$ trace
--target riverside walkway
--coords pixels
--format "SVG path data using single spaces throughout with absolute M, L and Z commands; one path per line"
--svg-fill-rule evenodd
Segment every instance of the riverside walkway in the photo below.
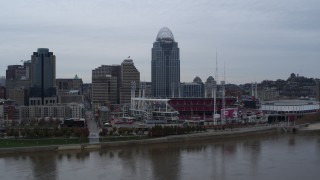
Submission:
M 300 129 L 300 130 L 305 131 L 311 131 L 320 130 L 320 123 L 317 123 L 313 124 L 309 124 L 308 126 L 301 128 Z
M 241 128 L 230 129 L 222 130 L 209 130 L 205 132 L 194 133 L 179 135 L 173 135 L 164 137 L 154 138 L 139 140 L 117 141 L 111 142 L 93 142 L 82 144 L 59 145 L 43 146 L 28 147 L 14 148 L 4 148 L 0 149 L 0 154 L 28 153 L 29 152 L 54 151 L 73 150 L 77 150 L 104 149 L 117 146 L 125 146 L 140 145 L 157 144 L 168 143 L 183 142 L 203 140 L 218 140 L 218 139 L 222 140 L 225 138 L 242 137 L 263 134 L 277 133 L 277 126 L 253 126 L 255 127 Z
M 320 130 L 320 123 L 314 123 L 316 124 L 310 124 L 309 126 L 302 128 L 305 130 Z

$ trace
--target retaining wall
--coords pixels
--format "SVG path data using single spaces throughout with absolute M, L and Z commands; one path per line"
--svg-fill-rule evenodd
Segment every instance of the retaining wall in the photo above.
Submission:
M 148 139 L 138 140 L 123 141 L 98 143 L 86 144 L 60 145 L 44 146 L 28 147 L 8 148 L 0 148 L 0 154 L 13 154 L 35 152 L 57 151 L 76 150 L 91 150 L 104 149 L 109 147 L 124 146 L 141 145 L 154 144 L 167 143 L 196 141 L 203 140 L 218 139 L 222 140 L 225 138 L 229 138 L 242 137 L 263 134 L 274 134 L 278 132 L 278 129 L 275 127 L 266 127 L 262 128 L 251 128 L 238 130 L 236 129 L 232 130 L 218 131 L 220 132 L 214 131 L 192 134 L 180 135 L 176 135 L 164 137 Z

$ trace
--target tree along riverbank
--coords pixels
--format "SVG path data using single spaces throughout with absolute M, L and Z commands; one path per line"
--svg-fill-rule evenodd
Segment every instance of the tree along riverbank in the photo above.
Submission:
M 29 139 L 21 138 L 23 139 L 13 138 L 3 138 L 1 139 L 0 140 L 0 149 L 3 148 L 14 148 L 23 147 L 42 146 L 60 145 L 77 144 L 89 143 L 89 138 L 45 138 Z
M 43 128 L 38 127 L 34 128 L 24 128 L 16 129 L 8 128 L 5 133 L 1 135 L 5 138 L 0 139 L 0 148 L 8 148 L 23 147 L 40 146 L 61 145 L 76 144 L 80 144 L 89 143 L 88 132 L 88 128 L 70 128 L 66 127 L 60 128 Z M 182 135 L 200 133 L 207 132 L 206 126 L 163 126 L 157 125 L 149 129 L 141 128 L 136 128 L 122 127 L 118 128 L 114 127 L 109 131 L 105 129 L 100 132 L 100 137 L 98 141 L 97 137 L 89 137 L 90 138 L 95 139 L 94 142 L 107 142 L 133 140 L 137 140 L 176 135 Z M 217 132 L 228 130 L 239 129 L 243 129 L 244 126 L 236 128 L 230 125 L 226 126 L 217 126 L 213 130 Z
M 53 145 L 37 146 L 27 147 L 5 148 L 0 148 L 0 154 L 15 154 L 33 152 L 57 151 L 68 150 L 79 150 L 104 149 L 109 147 L 124 146 L 128 146 L 143 145 L 164 143 L 185 142 L 191 141 L 208 140 L 221 140 L 229 138 L 233 138 L 251 136 L 255 135 L 270 134 L 275 134 L 279 132 L 278 127 L 270 126 L 264 126 L 260 127 L 256 127 L 236 129 L 221 131 L 213 131 L 211 130 L 206 132 L 189 134 L 179 135 L 173 135 L 164 137 L 141 139 L 136 140 L 118 141 L 109 142 L 91 143 L 86 143 L 63 145 Z

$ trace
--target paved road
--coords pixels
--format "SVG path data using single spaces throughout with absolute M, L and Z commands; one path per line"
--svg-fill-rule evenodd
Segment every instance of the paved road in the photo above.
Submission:
M 100 128 L 98 127 L 96 122 L 92 111 L 87 111 L 86 114 L 87 125 L 89 130 L 89 138 L 99 138 L 99 136 Z

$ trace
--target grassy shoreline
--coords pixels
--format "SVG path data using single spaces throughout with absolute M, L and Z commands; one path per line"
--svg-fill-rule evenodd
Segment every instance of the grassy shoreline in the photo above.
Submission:
M 49 138 L 29 139 L 21 139 L 11 138 L 9 139 L 0 139 L 0 148 L 7 148 L 24 147 L 43 146 L 57 145 L 61 145 L 76 144 L 89 143 L 89 139 L 87 138 Z
M 173 135 L 161 137 L 150 137 L 146 135 L 139 135 L 117 136 L 103 136 L 99 138 L 98 144 L 111 143 L 115 143 L 125 141 L 140 141 L 158 139 L 164 138 L 169 139 L 183 139 L 186 137 L 191 137 L 196 138 L 194 137 L 212 138 L 213 135 L 219 138 L 226 138 L 224 137 L 239 135 L 243 133 L 250 132 L 251 129 L 255 132 L 261 130 L 255 130 L 252 128 L 247 128 L 247 130 L 240 129 L 231 131 L 229 130 L 215 131 L 207 132 L 193 133 L 178 135 Z M 36 139 L 18 138 L 0 138 L 0 149 L 7 148 L 16 148 L 45 146 L 49 146 L 56 145 L 56 146 L 63 145 L 73 145 L 86 144 L 90 144 L 89 138 L 78 137 L 74 137 L 68 138 L 59 137 L 57 138 L 40 138 Z M 310 130 L 304 131 L 306 130 L 299 131 L 300 134 L 304 133 L 304 134 L 312 132 L 319 133 L 320 130 Z
M 4 138 L 0 139 L 0 149 L 3 148 L 14 148 L 29 147 L 42 146 L 63 145 L 87 144 L 90 143 L 89 138 L 42 138 L 34 139 L 14 138 Z M 139 140 L 150 139 L 150 137 L 149 137 L 145 135 L 141 136 L 117 136 L 101 137 L 99 138 L 100 142 L 100 143 L 109 142 L 126 141 L 135 140 Z
M 119 136 L 115 139 L 106 138 L 100 142 L 92 143 L 86 141 L 86 138 L 84 143 L 75 138 L 71 138 L 66 141 L 66 139 L 57 139 L 60 141 L 54 142 L 50 142 L 55 139 L 42 139 L 41 144 L 39 139 L 34 139 L 30 142 L 36 143 L 35 147 L 33 143 L 27 144 L 21 144 L 21 140 L 16 139 L 15 143 L 15 147 L 11 147 L 7 146 L 0 148 L 0 155 L 8 154 L 12 154 L 29 153 L 49 151 L 54 152 L 66 150 L 86 150 L 101 149 L 113 147 L 120 147 L 137 145 L 160 144 L 197 141 L 206 140 L 220 140 L 232 138 L 251 136 L 262 134 L 272 134 L 277 133 L 276 127 L 267 127 L 263 128 L 251 128 L 239 130 L 219 131 L 211 131 L 199 133 L 195 133 L 182 135 L 175 135 L 163 137 L 154 138 L 134 136 L 130 139 L 127 137 L 123 137 Z M 6 139 L 1 143 L 10 141 L 10 139 Z M 59 142 L 61 144 L 56 144 Z

